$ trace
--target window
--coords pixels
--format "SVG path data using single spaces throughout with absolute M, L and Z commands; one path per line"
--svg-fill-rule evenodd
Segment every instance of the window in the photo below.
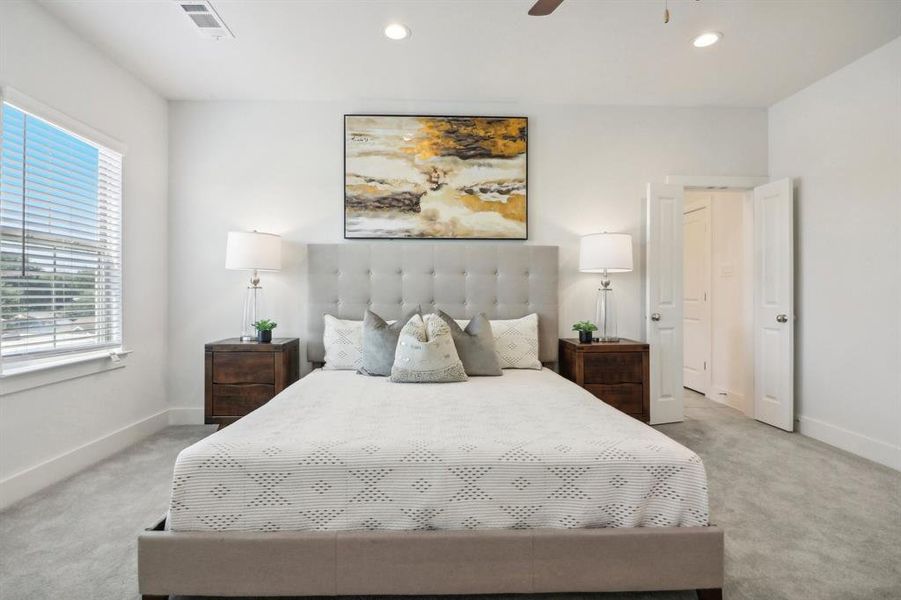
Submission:
M 2 102 L 2 141 L 0 145 L 0 315 L 3 324 L 0 333 L 0 357 L 5 368 L 29 361 L 121 347 L 122 339 L 122 296 L 121 225 L 122 154 L 56 126 L 9 103 Z

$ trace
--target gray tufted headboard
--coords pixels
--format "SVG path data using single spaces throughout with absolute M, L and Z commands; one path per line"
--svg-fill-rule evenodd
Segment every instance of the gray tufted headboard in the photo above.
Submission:
M 345 319 L 362 319 L 368 307 L 387 320 L 400 318 L 403 312 L 421 304 L 424 313 L 439 308 L 455 319 L 468 319 L 483 311 L 491 319 L 517 318 L 534 312 L 539 314 L 539 359 L 546 363 L 556 362 L 558 351 L 558 249 L 554 246 L 519 245 L 387 243 L 383 244 L 312 244 L 308 246 L 309 299 L 308 310 L 307 360 L 316 363 L 324 361 L 323 334 L 323 315 L 328 314 Z

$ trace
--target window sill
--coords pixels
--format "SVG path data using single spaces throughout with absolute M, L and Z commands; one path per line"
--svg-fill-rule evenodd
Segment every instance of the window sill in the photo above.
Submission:
M 114 355 L 109 349 L 95 352 L 43 361 L 36 361 L 13 367 L 6 367 L 0 375 L 0 396 L 5 396 L 64 381 L 101 373 L 127 366 L 123 359 L 128 352 L 117 351 Z

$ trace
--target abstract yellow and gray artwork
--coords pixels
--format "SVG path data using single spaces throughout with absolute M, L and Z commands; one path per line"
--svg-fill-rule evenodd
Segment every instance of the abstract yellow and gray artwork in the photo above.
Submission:
M 527 239 L 527 117 L 407 116 L 345 115 L 345 238 Z

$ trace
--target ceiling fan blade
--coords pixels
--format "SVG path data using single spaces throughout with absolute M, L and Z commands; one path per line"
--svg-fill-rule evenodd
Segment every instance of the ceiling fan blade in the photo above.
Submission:
M 564 0 L 537 0 L 528 12 L 529 15 L 534 16 L 546 16 L 552 13 Z

